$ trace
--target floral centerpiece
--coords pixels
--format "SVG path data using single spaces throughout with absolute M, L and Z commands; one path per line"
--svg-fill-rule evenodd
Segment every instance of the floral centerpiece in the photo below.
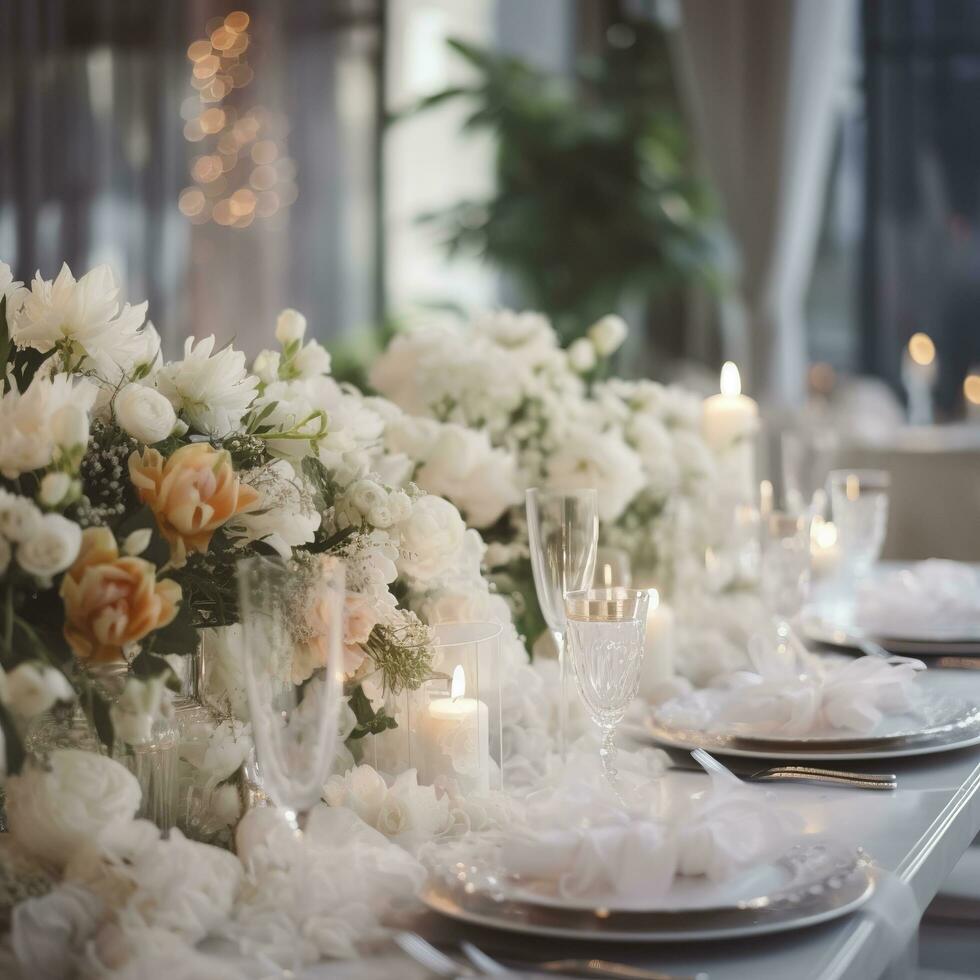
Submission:
M 513 596 L 525 630 L 532 638 L 542 627 L 533 598 L 523 514 L 523 490 L 529 487 L 597 488 L 602 543 L 628 549 L 637 573 L 666 592 L 697 575 L 712 528 L 711 493 L 714 459 L 700 435 L 700 401 L 688 391 L 650 381 L 605 380 L 609 358 L 626 339 L 627 325 L 617 316 L 605 316 L 565 349 L 548 320 L 538 313 L 501 311 L 478 316 L 466 325 L 444 322 L 426 323 L 397 335 L 370 371 L 371 384 L 407 414 L 389 417 L 384 437 L 388 451 L 406 457 L 417 484 L 451 500 L 488 541 L 488 561 L 502 590 Z
M 24 763 L 24 735 L 30 721 L 60 702 L 76 702 L 107 751 L 123 749 L 145 738 L 150 718 L 165 704 L 173 657 L 197 652 L 201 637 L 220 655 L 217 671 L 225 696 L 211 704 L 211 721 L 182 747 L 183 761 L 205 769 L 213 788 L 230 781 L 249 752 L 248 729 L 237 662 L 235 562 L 251 554 L 276 554 L 302 565 L 335 555 L 346 564 L 345 668 L 349 710 L 343 727 L 349 747 L 396 724 L 384 707 L 390 694 L 419 685 L 430 672 L 429 621 L 466 606 L 472 615 L 506 617 L 481 574 L 482 543 L 452 503 L 411 483 L 403 460 L 386 449 L 385 427 L 396 410 L 330 378 L 330 353 L 306 336 L 303 316 L 287 309 L 275 324 L 278 349 L 262 351 L 250 369 L 242 352 L 216 346 L 214 337 L 187 340 L 181 360 L 165 361 L 145 304 L 120 306 L 118 286 L 105 266 L 76 279 L 66 265 L 52 282 L 39 275 L 26 287 L 0 263 L 0 356 L 7 366 L 0 406 L 0 678 L 0 718 L 7 771 L 13 775 Z M 112 698 L 97 680 L 98 666 L 125 667 L 125 689 Z M 518 665 L 526 657 L 511 626 L 510 652 Z

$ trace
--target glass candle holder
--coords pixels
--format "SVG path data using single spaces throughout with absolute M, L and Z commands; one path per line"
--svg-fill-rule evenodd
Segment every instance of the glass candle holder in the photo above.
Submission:
M 886 533 L 888 515 L 890 476 L 886 470 L 834 470 L 829 477 L 830 494 L 833 520 L 836 527 L 841 560 L 846 570 L 855 578 L 867 573 L 880 556 Z
M 433 668 L 440 676 L 423 684 L 409 699 L 410 762 L 417 769 L 420 783 L 445 785 L 463 794 L 501 789 L 503 782 L 502 728 L 501 717 L 500 625 L 493 623 L 454 623 L 435 626 Z

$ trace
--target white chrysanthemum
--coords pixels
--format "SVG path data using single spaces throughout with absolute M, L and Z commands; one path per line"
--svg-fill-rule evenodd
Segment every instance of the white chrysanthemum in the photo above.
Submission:
M 54 416 L 67 405 L 88 412 L 94 404 L 97 390 L 89 381 L 74 381 L 68 375 L 56 375 L 50 378 L 36 377 L 23 394 L 13 388 L 0 399 L 0 472 L 11 480 L 23 473 L 46 467 L 51 463 L 56 446 Z
M 22 282 L 14 280 L 11 268 L 5 262 L 0 262 L 0 298 L 6 299 L 6 315 L 9 323 L 13 319 L 13 315 L 21 308 L 26 292 Z
M 255 398 L 259 380 L 247 372 L 245 354 L 229 346 L 214 352 L 216 338 L 212 335 L 195 342 L 193 337 L 186 340 L 183 360 L 166 364 L 159 371 L 156 380 L 157 387 L 171 402 L 179 415 L 195 429 L 210 436 L 223 437 L 236 430 Z
M 65 263 L 54 281 L 44 280 L 37 274 L 11 324 L 11 338 L 16 346 L 33 348 L 45 354 L 58 347 L 65 352 L 65 362 L 74 366 L 80 361 L 102 357 L 118 363 L 129 363 L 144 344 L 141 332 L 147 309 L 147 303 L 118 305 L 119 289 L 109 265 L 97 266 L 77 281 Z

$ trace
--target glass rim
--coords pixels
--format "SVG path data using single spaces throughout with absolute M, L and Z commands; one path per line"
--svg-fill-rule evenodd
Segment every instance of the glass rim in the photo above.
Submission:
M 565 594 L 564 601 L 567 618 L 576 621 L 595 621 L 618 622 L 636 620 L 640 609 L 648 604 L 650 597 L 650 590 L 621 587 L 595 588 L 572 591 Z
M 580 497 L 589 498 L 593 497 L 597 498 L 597 488 L 573 488 L 567 489 L 543 487 L 530 487 L 525 490 L 525 499 L 552 496 L 556 498 L 573 498 Z
M 489 621 L 459 621 L 434 624 L 430 627 L 434 634 L 430 646 L 444 649 L 487 642 L 498 638 L 504 629 L 500 623 Z M 439 629 L 452 630 L 461 627 L 482 628 L 478 635 L 455 639 L 442 639 L 439 635 Z

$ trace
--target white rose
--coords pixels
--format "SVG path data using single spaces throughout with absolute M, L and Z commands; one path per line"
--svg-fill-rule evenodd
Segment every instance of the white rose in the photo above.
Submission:
M 170 435 L 177 423 L 177 415 L 170 401 L 157 390 L 135 383 L 130 383 L 119 392 L 114 401 L 114 409 L 117 422 L 129 435 L 148 446 L 161 441 Z
M 628 335 L 628 326 L 622 318 L 614 314 L 610 314 L 601 318 L 588 329 L 588 335 L 595 347 L 597 353 L 601 356 L 608 357 L 620 347 Z
M 387 494 L 382 486 L 369 479 L 361 479 L 352 484 L 348 490 L 346 495 L 350 503 L 356 511 L 366 518 L 373 509 L 387 505 Z
M 218 783 L 227 779 L 235 773 L 247 759 L 252 749 L 251 726 L 234 719 L 229 719 L 211 727 L 204 723 L 193 728 L 189 737 L 185 737 L 180 747 L 180 757 Z
M 288 308 L 280 313 L 277 319 L 275 329 L 275 336 L 278 342 L 284 347 L 290 343 L 301 341 L 306 333 L 307 321 L 303 315 L 294 309 Z
M 13 712 L 22 718 L 31 718 L 51 708 L 56 702 L 74 700 L 75 693 L 69 681 L 60 670 L 37 662 L 23 662 L 6 675 L 2 700 Z
M 376 828 L 387 837 L 397 837 L 409 831 L 410 827 L 410 812 L 406 801 L 390 793 L 385 799 L 378 814 Z
M 0 534 L 13 542 L 20 542 L 32 536 L 38 529 L 42 514 L 30 499 L 12 494 L 0 488 Z
M 37 529 L 31 537 L 19 544 L 16 554 L 18 565 L 42 583 L 48 583 L 53 576 L 65 570 L 73 563 L 79 552 L 83 533 L 78 525 L 59 514 L 50 513 L 42 516 Z
M 587 338 L 577 338 L 568 348 L 567 352 L 569 364 L 576 372 L 583 374 L 591 370 L 596 365 L 596 349 L 593 343 Z
M 324 347 L 315 340 L 311 340 L 307 343 L 297 352 L 292 361 L 292 366 L 297 376 L 303 379 L 329 374 L 331 369 L 331 355 Z
M 414 501 L 410 517 L 398 525 L 400 536 L 400 553 L 397 566 L 403 574 L 423 580 L 431 579 L 447 569 L 454 561 L 464 542 L 466 527 L 456 507 L 444 499 L 428 494 Z
M 10 942 L 23 976 L 41 980 L 53 980 L 74 975 L 79 951 L 95 933 L 104 912 L 103 902 L 89 890 L 73 884 L 62 884 L 46 895 L 28 899 L 15 906 L 12 913 Z
M 344 776 L 332 775 L 323 788 L 323 799 L 329 806 L 350 808 L 369 826 L 377 826 L 380 814 L 388 792 L 386 784 L 382 776 L 369 765 L 361 765 L 346 772 Z
M 164 680 L 162 675 L 145 680 L 134 677 L 127 677 L 122 694 L 109 709 L 116 735 L 125 743 L 131 745 L 143 745 L 151 739 L 153 723 L 168 706 Z
M 278 381 L 281 356 L 279 352 L 267 350 L 262 350 L 254 360 L 252 368 L 253 374 L 258 377 L 261 382 L 267 385 Z
M 17 845 L 40 860 L 63 866 L 74 851 L 90 839 L 113 834 L 116 828 L 132 820 L 140 804 L 141 792 L 137 779 L 122 765 L 102 755 L 77 749 L 56 749 L 49 756 L 50 771 L 32 767 L 8 779 L 6 807 L 10 832 Z
M 70 403 L 63 406 L 53 414 L 50 421 L 52 438 L 55 445 L 64 450 L 70 451 L 87 445 L 89 437 L 89 421 L 88 412 L 78 405 Z
M 38 498 L 45 507 L 55 509 L 73 492 L 73 480 L 70 474 L 62 472 L 51 472 L 42 477 Z

